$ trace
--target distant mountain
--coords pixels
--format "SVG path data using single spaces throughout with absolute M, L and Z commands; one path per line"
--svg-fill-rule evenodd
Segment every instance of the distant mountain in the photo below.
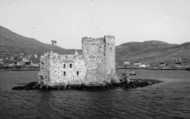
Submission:
M 116 47 L 116 59 L 119 64 L 122 64 L 123 61 L 139 62 L 150 63 L 154 63 L 167 62 L 171 63 L 173 62 L 180 61 L 184 63 L 190 64 L 190 43 L 188 42 L 183 44 L 177 45 L 179 44 L 170 44 L 165 42 L 159 41 L 147 41 L 143 42 L 131 42 L 122 44 Z
M 122 64 L 124 60 L 125 61 L 138 62 L 151 63 L 170 62 L 174 62 L 177 60 L 184 62 L 182 63 L 190 64 L 190 42 L 189 42 L 182 44 L 171 44 L 164 42 L 151 40 L 153 41 L 137 42 L 132 42 L 124 43 L 116 47 L 116 58 L 117 64 Z M 40 55 L 45 52 L 50 50 L 51 49 L 59 53 L 63 54 L 74 53 L 75 49 L 65 49 L 57 46 L 53 47 L 51 45 L 43 43 L 35 39 L 26 37 L 19 35 L 8 29 L 1 26 L 0 27 L 0 57 L 7 56 L 12 56 L 20 54 L 18 53 L 31 54 L 38 54 Z M 81 50 L 77 50 L 80 51 L 81 54 Z
M 57 52 L 62 53 L 71 53 L 75 51 L 71 49 L 64 49 L 57 46 L 53 47 L 51 45 L 43 43 L 35 39 L 26 37 L 19 35 L 8 29 L 1 26 L 0 27 L 0 57 L 4 56 L 17 55 L 18 53 L 33 54 L 41 54 L 51 49 Z

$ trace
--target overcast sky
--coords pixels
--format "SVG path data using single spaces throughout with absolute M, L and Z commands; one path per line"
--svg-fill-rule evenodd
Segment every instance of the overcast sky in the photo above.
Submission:
M 81 48 L 81 37 L 85 36 L 98 37 L 108 34 L 115 36 L 117 45 L 126 42 L 135 41 L 158 40 L 165 41 L 171 43 L 181 43 L 185 42 L 190 41 L 190 0 L 0 0 L 0 25 L 6 27 L 19 34 L 30 37 L 36 38 L 36 39 L 46 43 L 50 43 L 50 40 L 57 40 L 59 46 L 66 48 Z

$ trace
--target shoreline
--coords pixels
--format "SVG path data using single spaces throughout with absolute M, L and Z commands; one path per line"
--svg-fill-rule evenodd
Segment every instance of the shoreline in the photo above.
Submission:
M 177 70 L 190 71 L 190 68 L 127 68 L 119 67 L 121 68 L 116 68 L 116 70 L 128 69 L 131 70 Z M 41 70 L 37 67 L 38 68 L 34 67 L 27 67 L 23 68 L 0 68 L 0 71 L 38 71 Z
M 83 84 L 77 85 L 72 85 L 62 86 L 64 85 L 50 86 L 42 85 L 37 82 L 30 82 L 24 85 L 20 86 L 16 86 L 11 89 L 14 90 L 44 90 L 48 91 L 53 90 L 88 90 L 86 91 L 91 90 L 106 90 L 110 89 L 119 88 L 131 89 L 140 87 L 144 87 L 159 83 L 163 82 L 162 81 L 154 79 L 129 79 L 131 80 L 130 82 L 124 81 L 118 83 L 114 82 L 104 85 L 87 85 Z
M 41 69 L 34 67 L 29 67 L 31 68 L 28 67 L 26 68 L 0 68 L 0 71 L 39 71 Z
M 127 69 L 138 70 L 180 70 L 189 71 L 190 69 L 190 68 L 126 68 L 120 67 L 122 68 L 117 68 L 117 70 L 123 69 Z

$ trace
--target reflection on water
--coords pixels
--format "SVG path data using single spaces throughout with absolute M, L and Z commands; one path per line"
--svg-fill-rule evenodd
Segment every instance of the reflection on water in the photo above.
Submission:
M 61 91 L 15 91 L 11 90 L 12 86 L 17 85 L 17 83 L 25 83 L 31 81 L 36 80 L 36 76 L 37 72 L 0 72 L 0 117 L 3 119 L 23 119 L 60 119 L 69 118 L 90 119 L 109 118 L 132 119 L 141 119 L 143 118 L 150 119 L 154 118 L 159 119 L 189 119 L 190 117 L 190 73 L 186 71 L 147 71 L 139 70 L 136 77 L 147 78 L 156 78 L 165 81 L 162 83 L 142 88 L 132 89 L 128 90 L 119 88 L 117 89 L 102 91 L 77 91 L 73 90 Z
M 39 97 L 39 103 L 37 103 L 36 107 L 38 111 L 38 117 L 41 118 L 46 119 L 50 118 L 51 119 L 52 118 L 53 119 L 53 115 L 55 115 L 53 108 L 52 110 L 51 101 L 52 93 L 50 92 L 43 92 Z

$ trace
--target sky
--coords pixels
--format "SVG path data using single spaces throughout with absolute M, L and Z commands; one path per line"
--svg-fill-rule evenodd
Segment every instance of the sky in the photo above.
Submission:
M 65 48 L 81 48 L 81 38 L 85 36 L 94 37 L 101 37 L 105 35 L 114 35 L 116 38 L 116 44 L 118 45 L 122 43 L 136 41 L 159 40 L 171 43 L 182 43 L 190 41 L 190 0 L 0 0 L 0 25 L 5 27 L 21 35 L 34 38 L 45 43 L 50 43 L 51 40 L 56 40 L 58 46 Z

